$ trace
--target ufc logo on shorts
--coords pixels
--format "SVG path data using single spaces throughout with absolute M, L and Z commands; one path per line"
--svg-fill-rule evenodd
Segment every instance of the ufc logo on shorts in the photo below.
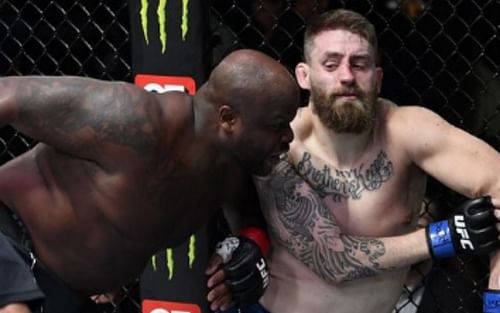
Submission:
M 256 265 L 258 269 L 263 280 L 263 287 L 266 288 L 269 282 L 269 274 L 266 268 L 265 260 L 262 257 L 259 262 Z
M 460 238 L 460 243 L 463 249 L 475 250 L 474 249 L 474 247 L 472 243 L 469 238 L 469 234 L 468 234 L 464 220 L 464 216 L 462 215 L 456 215 L 455 217 L 454 215 L 454 220 L 456 228 L 456 232 L 460 235 L 461 239 Z
M 188 93 L 194 95 L 196 88 L 196 83 L 192 77 L 184 76 L 167 76 L 155 75 L 137 74 L 135 77 L 135 84 L 150 92 L 163 93 L 171 91 L 179 91 Z

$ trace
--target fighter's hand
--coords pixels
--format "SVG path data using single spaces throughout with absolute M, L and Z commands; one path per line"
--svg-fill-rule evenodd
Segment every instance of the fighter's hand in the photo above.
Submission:
M 236 236 L 232 237 L 228 237 L 217 245 L 216 254 L 210 261 L 207 270 L 207 274 L 210 275 L 208 282 L 208 286 L 210 290 L 207 297 L 211 305 L 211 310 L 222 309 L 226 309 L 235 304 L 245 304 L 257 302 L 264 292 L 269 282 L 269 275 L 267 264 L 257 243 L 252 240 L 242 236 Z
M 459 207 L 459 213 L 452 216 L 449 220 L 432 223 L 427 227 L 427 237 L 431 253 L 434 258 L 443 258 L 455 256 L 457 254 L 466 254 L 485 255 L 497 250 L 500 246 L 499 233 L 499 219 L 490 197 L 482 197 L 466 201 Z
M 215 253 L 214 253 L 210 259 L 205 273 L 209 276 L 207 284 L 209 291 L 207 297 L 207 299 L 210 304 L 210 309 L 213 311 L 221 310 L 223 311 L 231 308 L 234 304 L 232 300 L 231 295 L 229 289 L 225 283 L 226 276 L 222 267 L 223 263 L 222 261 L 222 257 Z

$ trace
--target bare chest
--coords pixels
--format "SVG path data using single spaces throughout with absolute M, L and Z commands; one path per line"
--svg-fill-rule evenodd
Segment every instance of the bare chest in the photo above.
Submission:
M 343 230 L 353 234 L 372 236 L 393 235 L 414 224 L 425 189 L 425 178 L 419 170 L 381 148 L 378 148 L 369 153 L 358 162 L 348 167 L 339 167 L 332 163 L 322 159 L 305 150 L 293 161 L 298 172 L 318 194 L 323 202 L 330 210 Z

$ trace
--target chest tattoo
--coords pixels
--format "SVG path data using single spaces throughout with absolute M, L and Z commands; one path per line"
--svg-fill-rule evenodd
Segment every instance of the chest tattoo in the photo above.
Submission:
M 347 169 L 335 169 L 325 165 L 321 168 L 315 167 L 312 163 L 310 153 L 304 152 L 302 160 L 297 165 L 297 169 L 300 175 L 306 179 L 313 189 L 315 189 L 322 198 L 331 197 L 333 201 L 339 202 L 345 199 L 361 199 L 363 191 L 374 191 L 380 189 L 383 183 L 389 180 L 394 173 L 393 163 L 382 149 L 371 164 L 367 166 L 363 162 L 357 168 Z

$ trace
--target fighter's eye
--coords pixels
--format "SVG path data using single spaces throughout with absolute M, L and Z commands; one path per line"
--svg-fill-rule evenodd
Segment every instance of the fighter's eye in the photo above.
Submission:
M 366 66 L 367 66 L 365 62 L 354 62 L 352 65 L 353 68 L 366 68 Z
M 329 70 L 331 70 L 335 69 L 339 66 L 338 62 L 325 62 L 324 65 L 325 68 Z
M 368 68 L 368 63 L 363 61 L 357 61 L 352 64 L 352 68 L 357 69 L 364 70 Z

